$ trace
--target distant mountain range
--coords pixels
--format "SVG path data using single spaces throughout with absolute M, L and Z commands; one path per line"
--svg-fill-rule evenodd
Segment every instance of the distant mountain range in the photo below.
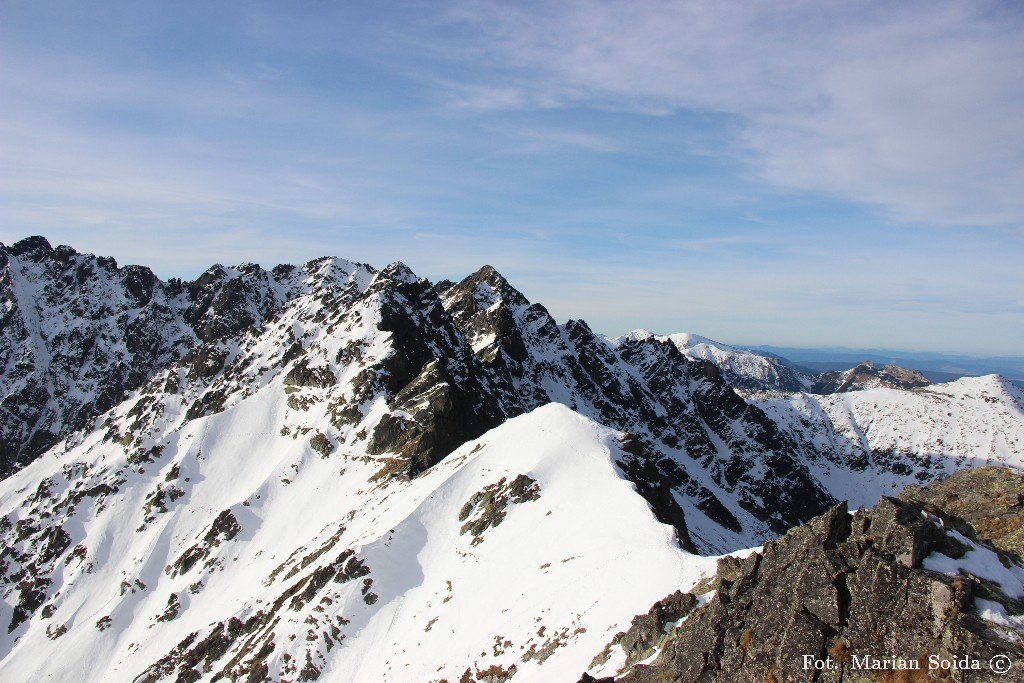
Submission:
M 1024 463 L 1024 392 L 996 374 L 935 385 L 900 367 L 865 364 L 823 376 L 781 358 L 687 334 L 602 337 L 578 319 L 559 323 L 488 265 L 458 282 L 429 282 L 399 262 L 380 268 L 327 256 L 299 266 L 215 265 L 194 281 L 160 280 L 147 267 L 127 266 L 34 237 L 0 248 L 0 680 L 157 681 L 382 681 L 771 680 L 798 678 L 801 648 L 844 661 L 852 647 L 882 655 L 1017 656 L 1024 627 L 1024 567 L 1009 540 L 1021 499 L 1013 491 Z M 884 499 L 987 463 L 1002 477 L 984 507 L 947 514 L 930 501 Z M 851 517 L 846 507 L 878 505 Z
M 1024 355 L 1016 356 L 976 357 L 961 355 L 876 349 L 854 349 L 839 347 L 805 348 L 758 345 L 749 348 L 785 357 L 792 362 L 818 372 L 840 370 L 845 370 L 865 360 L 878 364 L 893 364 L 920 371 L 934 381 L 947 381 L 965 376 L 981 376 L 989 374 L 999 374 L 1010 380 L 1024 381 Z

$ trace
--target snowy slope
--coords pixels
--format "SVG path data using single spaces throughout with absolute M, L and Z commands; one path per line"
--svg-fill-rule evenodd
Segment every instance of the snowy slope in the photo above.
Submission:
M 968 465 L 991 461 L 1023 467 L 1024 419 L 1022 392 L 994 377 L 906 391 L 878 389 L 833 396 L 734 392 L 715 359 L 687 357 L 676 340 L 638 332 L 612 341 L 595 334 L 580 320 L 560 324 L 488 266 L 458 283 L 431 284 L 397 263 L 382 269 L 326 257 L 299 267 L 215 266 L 194 283 L 151 283 L 154 291 L 178 292 L 166 328 L 156 325 L 158 345 L 177 339 L 134 384 L 124 384 L 109 410 L 59 442 L 42 457 L 0 483 L 0 680 L 61 680 L 86 662 L 100 661 L 94 680 L 157 680 L 219 673 L 292 680 L 329 672 L 335 680 L 460 680 L 464 674 L 534 680 L 573 680 L 633 615 L 707 571 L 709 562 L 679 548 L 714 554 L 757 545 L 847 498 L 856 504 Z M 26 272 L 65 273 L 51 250 L 35 243 L 10 250 L 8 318 L 21 325 L 2 350 L 15 360 L 34 333 L 41 341 L 34 358 L 71 364 L 53 376 L 74 378 L 74 344 L 54 344 L 64 329 L 107 329 L 100 343 L 130 349 L 123 322 L 146 307 L 126 308 L 92 276 L 45 293 L 25 293 Z M 118 364 L 135 366 L 137 355 L 115 355 L 89 366 L 88 381 Z M 50 376 L 35 366 L 10 360 L 10 382 Z M 74 262 L 98 269 L 101 259 L 67 253 Z M 133 271 L 107 263 L 110 281 Z
M 809 390 L 813 386 L 814 378 L 795 367 L 783 359 L 764 353 L 732 346 L 698 335 L 689 333 L 678 333 L 662 336 L 655 335 L 645 330 L 636 330 L 617 339 L 630 338 L 634 339 L 651 337 L 672 342 L 686 358 L 712 362 L 722 371 L 727 381 L 741 389 L 764 390 L 797 391 Z
M 227 337 L 261 325 L 267 314 L 287 298 L 290 284 L 287 269 L 270 273 L 250 263 L 232 268 L 215 265 L 193 282 L 161 281 L 148 268 L 131 265 L 120 268 L 112 258 L 79 253 L 64 245 L 54 248 L 42 237 L 30 237 L 9 247 L 0 243 L 0 477 L 13 472 L 73 431 L 89 427 L 96 416 L 113 407 L 162 368 L 202 342 Z
M 185 661 L 208 670 L 202 680 L 223 669 L 242 671 L 258 652 L 274 677 L 311 665 L 328 679 L 352 681 L 458 679 L 466 669 L 517 668 L 516 680 L 568 680 L 580 673 L 615 632 L 659 598 L 713 570 L 715 560 L 691 556 L 677 549 L 671 528 L 661 525 L 614 465 L 620 435 L 555 404 L 510 421 L 461 448 L 422 476 L 410 481 L 369 482 L 378 466 L 374 460 L 340 453 L 324 459 L 288 436 L 257 429 L 285 411 L 282 388 L 270 383 L 246 402 L 217 415 L 192 421 L 174 435 L 157 463 L 129 471 L 97 434 L 65 454 L 50 454 L 1 484 L 0 509 L 15 526 L 44 507 L 65 513 L 61 526 L 71 539 L 52 560 L 55 569 L 41 617 L 19 626 L 4 641 L 0 677 L 6 680 L 130 681 L 140 674 L 174 678 Z M 81 504 L 74 513 L 46 503 L 61 498 L 80 481 L 75 473 L 120 467 L 126 484 L 101 512 Z M 235 616 L 238 637 L 194 662 L 187 647 L 153 667 L 194 631 L 199 644 Z M 170 479 L 185 495 L 146 525 L 146 493 Z M 519 502 L 466 508 L 476 493 L 500 490 L 525 475 Z M 225 509 L 239 529 L 204 545 Z M 180 559 L 196 543 L 211 552 L 180 574 Z M 51 471 L 49 495 L 38 496 L 24 485 Z M 61 658 L 47 656 L 50 639 L 59 639 Z M 0 617 L 6 623 L 12 611 L 8 593 Z M 496 527 L 486 525 L 498 509 L 506 516 Z M 353 577 L 336 580 L 343 565 Z
M 848 499 L 852 505 L 873 505 L 881 495 L 893 495 L 908 484 L 924 484 L 960 469 L 991 463 L 1024 469 L 1024 391 L 995 374 L 909 390 L 882 388 L 827 395 L 797 394 L 762 394 L 750 399 L 798 441 L 816 477 L 839 499 Z
M 666 521 L 673 521 L 695 549 L 716 553 L 760 543 L 762 539 L 818 514 L 835 501 L 814 482 L 796 456 L 796 444 L 786 441 L 768 417 L 742 400 L 709 361 L 689 361 L 670 341 L 647 335 L 610 340 L 591 331 L 584 321 L 570 320 L 560 326 L 542 305 L 530 302 L 489 265 L 458 283 L 439 284 L 442 303 L 488 375 L 490 392 L 506 415 L 514 415 L 549 402 L 561 402 L 593 420 L 636 435 L 636 461 L 627 473 Z M 685 515 L 686 531 L 679 521 Z

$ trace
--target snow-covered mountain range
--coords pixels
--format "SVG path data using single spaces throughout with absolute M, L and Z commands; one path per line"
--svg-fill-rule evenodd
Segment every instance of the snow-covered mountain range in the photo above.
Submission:
M 696 360 L 707 360 L 718 366 L 728 383 L 738 388 L 755 390 L 806 391 L 812 389 L 816 380 L 814 374 L 794 365 L 783 358 L 763 352 L 735 347 L 691 333 L 677 333 L 658 338 L 672 342 L 686 357 Z M 639 329 L 628 336 L 645 336 L 651 334 Z
M 150 269 L 136 265 L 119 268 L 113 259 L 78 253 L 66 245 L 53 249 L 45 239 L 33 236 L 8 247 L 0 245 L 0 437 L 0 476 L 5 476 L 28 462 L 73 431 L 88 428 L 99 414 L 113 407 L 158 371 L 197 345 L 260 325 L 269 311 L 282 303 L 287 295 L 274 275 L 250 264 L 229 270 L 215 265 L 194 282 L 160 281 Z
M 592 663 L 609 641 L 660 598 L 714 576 L 720 554 L 741 554 L 847 500 L 856 506 L 979 463 L 1024 467 L 1024 392 L 995 375 L 908 390 L 881 388 L 831 395 L 806 394 L 808 380 L 784 362 L 687 335 L 660 337 L 642 331 L 609 340 L 575 319 L 560 324 L 488 266 L 458 282 L 429 283 L 398 263 L 380 269 L 331 257 L 296 267 L 214 266 L 194 282 L 160 281 L 151 271 L 31 238 L 0 249 L 0 461 L 7 476 L 0 483 L 0 673 L 2 680 L 332 680 L 347 681 L 576 680 L 585 671 L 614 674 L 626 664 Z M 739 394 L 729 382 L 741 376 L 761 378 Z

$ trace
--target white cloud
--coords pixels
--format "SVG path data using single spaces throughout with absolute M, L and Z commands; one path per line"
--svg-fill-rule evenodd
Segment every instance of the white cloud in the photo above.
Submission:
M 475 2 L 456 5 L 449 19 L 474 27 L 481 63 L 492 68 L 498 83 L 459 86 L 459 92 L 478 92 L 470 101 L 482 108 L 597 106 L 653 113 L 687 109 L 738 116 L 744 132 L 734 151 L 743 156 L 756 176 L 781 186 L 829 193 L 843 198 L 882 206 L 899 220 L 945 224 L 1018 225 L 1024 221 L 1024 84 L 1024 18 L 1014 6 L 990 2 L 845 3 L 796 0 L 777 2 L 673 2 L 656 0 L 632 3 L 571 1 L 543 5 L 502 2 Z
M 502 129 L 500 132 L 518 142 L 518 153 L 538 153 L 552 150 L 576 148 L 592 152 L 605 153 L 611 153 L 621 151 L 619 145 L 613 140 L 605 136 L 592 134 L 579 130 L 560 128 L 528 127 Z
M 160 19 L 129 41 L 83 11 L 57 39 L 36 40 L 36 27 L 1 43 L 0 91 L 7 95 L 0 111 L 0 242 L 36 233 L 87 250 L 153 266 L 161 276 L 193 276 L 214 261 L 299 262 L 328 253 L 381 265 L 401 259 L 426 277 L 461 277 L 488 261 L 561 318 L 584 317 L 598 330 L 621 333 L 632 326 L 699 332 L 728 341 L 860 342 L 970 349 L 979 333 L 1004 352 L 1021 336 L 1020 299 L 1005 294 L 1024 290 L 1019 264 L 1024 242 L 1024 85 L 1021 13 L 993 3 L 772 0 L 768 2 L 512 2 L 450 0 L 452 11 L 438 19 L 433 3 L 382 7 L 347 15 L 272 9 L 248 23 L 192 13 L 181 24 L 208 34 L 181 60 Z M 878 206 L 908 224 L 897 231 L 871 211 L 822 199 L 823 194 Z M 943 228 L 942 223 L 1012 227 L 1005 229 Z M 75 39 L 103 34 L 91 50 Z M 737 178 L 737 159 L 749 172 Z

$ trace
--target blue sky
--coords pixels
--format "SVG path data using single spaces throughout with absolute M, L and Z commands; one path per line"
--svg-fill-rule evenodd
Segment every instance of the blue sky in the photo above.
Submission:
M 863 346 L 996 354 L 1024 354 L 1024 12 L 1013 2 L 662 2 L 511 2 L 448 0 L 425 2 L 67 2 L 4 0 L 0 12 L 0 241 L 8 244 L 30 234 L 152 268 L 163 277 L 193 277 L 214 262 L 299 263 L 328 253 L 381 266 L 399 259 L 429 279 L 460 278 L 488 262 L 562 321 L 580 317 L 609 335 L 642 326 L 661 333 L 691 331 L 732 343 Z

